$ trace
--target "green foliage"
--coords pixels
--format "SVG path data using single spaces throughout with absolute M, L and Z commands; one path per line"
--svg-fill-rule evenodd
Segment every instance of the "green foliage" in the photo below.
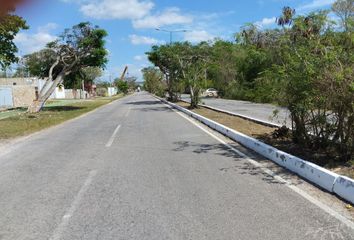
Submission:
M 41 78 L 45 78 L 48 77 L 51 66 L 55 63 L 56 59 L 56 52 L 51 49 L 47 48 L 44 49 L 39 51 L 28 55 L 25 55 L 23 58 L 24 63 L 24 67 L 28 73 L 32 76 L 36 76 Z M 58 74 L 59 72 L 55 73 Z
M 280 28 L 269 30 L 260 30 L 255 24 L 248 24 L 241 28 L 241 32 L 235 35 L 236 43 L 219 40 L 211 44 L 202 43 L 198 45 L 193 45 L 189 43 L 176 43 L 169 45 L 153 47 L 148 54 L 149 59 L 165 76 L 170 100 L 176 100 L 178 95 L 187 88 L 191 92 L 192 106 L 197 105 L 201 89 L 212 87 L 218 89 L 221 97 L 267 103 L 274 103 L 288 108 L 291 113 L 294 141 L 301 145 L 315 149 L 320 149 L 337 153 L 338 159 L 346 161 L 353 157 L 354 151 L 354 37 L 353 29 L 354 19 L 354 0 L 337 0 L 332 7 L 332 11 L 341 19 L 338 23 L 328 18 L 330 11 L 319 11 L 300 16 L 295 15 L 295 10 L 289 7 L 283 8 L 281 16 L 276 21 Z
M 77 71 L 73 72 L 66 76 L 64 80 L 64 84 L 66 88 L 70 88 L 77 89 L 82 88 L 82 80 L 86 83 L 93 83 L 95 79 L 101 77 L 103 73 L 102 69 L 99 67 L 85 67 Z
M 103 75 L 103 70 L 99 67 L 92 67 L 88 66 L 90 67 L 86 67 L 82 69 L 81 68 L 80 74 L 81 72 L 82 78 L 86 81 L 84 82 L 89 82 L 93 83 L 95 80 Z
M 108 96 L 108 89 L 105 87 L 98 87 L 96 90 L 97 96 L 106 97 Z
M 125 93 L 123 94 L 127 94 L 129 89 L 129 86 L 127 81 L 119 80 L 116 82 L 116 86 L 117 86 L 119 91 Z
M 191 107 L 196 108 L 200 102 L 200 97 L 202 89 L 204 89 L 208 86 L 207 69 L 210 62 L 210 46 L 207 42 L 203 42 L 197 45 L 190 45 L 186 44 L 184 50 L 180 51 L 178 56 L 182 73 L 183 79 L 184 84 L 189 88 L 191 99 Z
M 154 46 L 151 52 L 147 53 L 149 60 L 156 65 L 165 76 L 167 84 L 167 90 L 172 101 L 177 101 L 180 92 L 187 87 L 191 95 L 191 107 L 197 107 L 200 100 L 201 90 L 207 86 L 207 72 L 208 64 L 210 64 L 210 46 L 207 42 L 203 42 L 197 45 L 193 45 L 187 42 L 182 43 L 176 43 L 168 45 L 158 46 Z
M 25 20 L 18 16 L 9 14 L 3 15 L 5 16 L 0 15 L 0 70 L 4 70 L 12 64 L 18 61 L 16 54 L 18 50 L 14 42 L 15 37 L 21 29 L 28 29 Z
M 138 86 L 136 82 L 137 80 L 138 79 L 134 76 L 130 76 L 132 77 L 127 77 L 124 79 L 128 86 L 128 91 L 134 91 L 136 90 Z
M 177 101 L 179 94 L 184 88 L 183 84 L 181 80 L 182 76 L 181 77 L 182 73 L 180 69 L 180 64 L 176 56 L 181 48 L 183 48 L 184 44 L 178 43 L 174 43 L 169 45 L 155 46 L 152 47 L 151 51 L 146 53 L 149 59 L 155 66 L 159 68 L 161 72 L 165 75 L 167 86 L 167 91 L 169 95 L 169 100 L 173 101 Z
M 87 78 L 87 71 L 86 70 L 91 68 L 98 69 L 104 68 L 108 60 L 107 57 L 107 52 L 104 46 L 105 42 L 104 39 L 107 35 L 106 31 L 96 26 L 92 26 L 90 23 L 86 22 L 74 26 L 70 29 L 66 29 L 63 34 L 60 35 L 57 40 L 48 44 L 47 48 L 24 57 L 26 67 L 32 76 L 36 76 L 44 78 L 47 77 L 54 79 L 61 73 L 65 73 L 66 81 L 69 85 L 75 85 L 77 80 Z M 52 66 L 53 68 L 52 76 L 49 76 Z
M 145 68 L 142 70 L 144 81 L 144 89 L 149 92 L 158 96 L 163 97 L 164 97 L 166 88 L 166 84 L 164 80 L 164 77 L 160 70 L 156 68 L 152 67 L 147 67 L 149 68 Z
M 354 25 L 354 0 L 338 0 L 333 4 L 332 8 L 332 11 L 339 17 L 341 21 L 341 25 L 344 29 L 345 32 L 352 31 L 353 31 Z
M 98 89 L 99 88 L 107 88 L 112 86 L 112 83 L 107 81 L 96 80 L 95 83 Z
M 354 93 L 351 89 L 354 80 L 353 75 L 354 64 L 353 51 L 354 45 L 347 41 L 348 34 L 342 34 L 331 29 L 331 23 L 327 18 L 327 12 L 312 13 L 307 16 L 300 16 L 293 19 L 294 24 L 291 29 L 287 30 L 279 41 L 277 55 L 281 62 L 274 65 L 262 74 L 260 81 L 260 87 L 265 87 L 270 93 L 269 84 L 283 87 L 276 91 L 277 102 L 287 107 L 290 111 L 293 124 L 293 133 L 294 141 L 307 147 L 316 149 L 320 148 L 337 151 L 339 159 L 348 161 L 354 152 L 354 105 Z

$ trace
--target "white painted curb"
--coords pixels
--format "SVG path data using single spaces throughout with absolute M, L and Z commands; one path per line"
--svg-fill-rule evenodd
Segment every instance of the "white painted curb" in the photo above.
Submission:
M 177 105 L 160 98 L 157 98 L 160 100 L 179 110 L 203 123 L 213 129 L 238 142 L 246 147 L 271 160 L 281 166 L 295 173 L 325 190 L 331 193 L 335 193 L 340 197 L 354 204 L 354 180 L 339 175 L 310 162 L 304 160 L 279 150 L 271 146 L 257 140 L 204 117 Z
M 339 177 L 338 177 L 334 185 L 334 193 L 341 197 L 342 198 L 353 203 L 354 203 L 354 180 L 347 177 L 341 176 Z

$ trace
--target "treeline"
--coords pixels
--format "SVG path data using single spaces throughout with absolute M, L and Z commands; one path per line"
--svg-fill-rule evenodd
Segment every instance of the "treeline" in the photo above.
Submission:
M 330 151 L 336 151 L 340 160 L 348 160 L 352 158 L 354 151 L 354 36 L 354 0 L 338 0 L 333 5 L 331 11 L 321 11 L 313 12 L 304 16 L 297 16 L 294 9 L 288 7 L 284 8 L 282 14 L 277 20 L 278 28 L 266 30 L 262 30 L 252 24 L 246 25 L 236 34 L 234 43 L 218 40 L 212 43 L 203 42 L 195 45 L 186 42 L 152 47 L 151 51 L 147 53 L 149 59 L 157 68 L 145 69 L 145 79 L 147 87 L 153 81 L 150 91 L 159 93 L 163 95 L 167 92 L 170 100 L 177 101 L 180 94 L 188 90 L 191 94 L 191 106 L 196 108 L 202 90 L 211 87 L 218 89 L 221 96 L 228 98 L 276 104 L 287 107 L 290 111 L 293 127 L 293 138 L 295 142 L 314 149 L 326 149 Z M 332 19 L 333 14 L 337 16 L 337 22 Z

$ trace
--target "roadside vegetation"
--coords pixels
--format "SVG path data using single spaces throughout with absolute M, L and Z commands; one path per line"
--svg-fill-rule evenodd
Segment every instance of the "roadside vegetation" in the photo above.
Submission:
M 109 103 L 124 96 L 121 94 L 114 97 L 99 98 L 92 100 L 86 100 L 76 101 L 69 104 L 64 101 L 66 100 L 56 101 L 51 101 L 45 106 L 41 112 L 37 113 L 32 113 L 22 112 L 10 117 L 0 120 L 0 141 L 3 140 L 23 136 L 57 125 L 66 121 L 77 117 L 81 115 L 94 110 L 97 108 Z
M 315 152 L 325 153 L 332 158 L 328 161 L 354 163 L 354 4 L 354 0 L 337 0 L 332 6 L 331 10 L 313 12 L 306 15 L 297 15 L 296 10 L 289 7 L 284 7 L 276 22 L 279 27 L 272 29 L 261 29 L 253 24 L 248 24 L 241 28 L 240 32 L 236 33 L 234 42 L 219 40 L 212 42 L 205 42 L 195 45 L 185 42 L 179 42 L 167 45 L 155 46 L 147 53 L 148 59 L 157 67 L 144 69 L 146 89 L 153 93 L 163 96 L 167 93 L 169 100 L 177 102 L 181 93 L 188 92 L 191 96 L 191 109 L 199 106 L 201 92 L 205 89 L 211 87 L 216 88 L 221 96 L 225 98 L 277 104 L 288 108 L 291 114 L 292 125 L 291 138 L 292 143 Z

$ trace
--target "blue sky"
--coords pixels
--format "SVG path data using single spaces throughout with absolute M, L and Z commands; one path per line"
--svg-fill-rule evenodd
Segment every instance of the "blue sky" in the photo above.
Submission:
M 129 74 L 141 78 L 140 69 L 149 65 L 144 53 L 154 44 L 169 42 L 169 33 L 159 32 L 154 29 L 158 28 L 171 30 L 180 29 L 189 30 L 185 33 L 176 33 L 173 37 L 173 41 L 181 41 L 185 40 L 195 42 L 217 38 L 232 40 L 234 35 L 244 23 L 257 23 L 261 28 L 273 27 L 276 17 L 280 15 L 283 6 L 290 6 L 296 9 L 299 14 L 319 9 L 328 8 L 334 0 L 251 0 L 244 1 L 226 0 L 114 0 L 35 0 L 31 6 L 24 9 L 19 8 L 16 13 L 25 18 L 30 26 L 30 30 L 22 31 L 16 38 L 16 43 L 20 50 L 18 54 L 22 55 L 37 51 L 44 47 L 47 42 L 54 40 L 56 35 L 60 34 L 64 29 L 83 21 L 89 21 L 107 30 L 108 34 L 107 41 L 107 48 L 110 54 L 108 65 L 103 78 L 107 80 L 117 77 L 121 74 L 125 65 L 129 65 Z

